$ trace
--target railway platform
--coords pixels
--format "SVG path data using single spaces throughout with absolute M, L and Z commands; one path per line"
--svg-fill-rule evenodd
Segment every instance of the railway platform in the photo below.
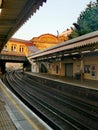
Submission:
M 53 130 L 38 117 L 32 112 L 16 97 L 8 90 L 2 82 L 0 79 L 0 130 Z
M 57 76 L 53 75 L 50 75 L 46 73 L 39 73 L 25 72 L 31 75 L 34 75 L 39 76 L 45 78 L 52 79 L 50 80 L 55 80 L 60 82 L 64 82 L 65 83 L 74 85 L 82 87 L 91 89 L 98 90 L 98 81 L 94 80 L 88 80 L 84 79 L 81 81 L 80 79 L 70 78 L 66 78 L 63 76 L 59 76 L 55 75 Z

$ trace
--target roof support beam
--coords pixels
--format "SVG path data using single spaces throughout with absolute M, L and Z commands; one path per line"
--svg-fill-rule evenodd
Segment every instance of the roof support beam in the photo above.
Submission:
M 3 27 L 7 26 L 5 27 L 9 26 L 13 26 L 15 24 L 15 20 L 3 19 L 5 20 L 0 20 L 0 26 L 5 26 Z

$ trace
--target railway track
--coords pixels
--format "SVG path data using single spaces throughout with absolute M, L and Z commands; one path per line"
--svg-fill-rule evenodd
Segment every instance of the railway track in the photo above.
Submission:
M 14 93 L 33 111 L 41 118 L 50 126 L 55 130 L 98 130 L 98 106 L 95 105 L 95 102 L 87 103 L 87 101 L 83 100 L 84 99 L 80 100 L 80 97 L 77 97 L 63 92 L 53 88 L 51 83 L 51 87 L 47 85 L 41 84 L 38 82 L 36 82 L 32 76 L 27 74 L 24 74 L 21 72 L 16 71 L 18 72 L 11 72 L 7 73 L 3 76 L 2 80 L 6 85 Z

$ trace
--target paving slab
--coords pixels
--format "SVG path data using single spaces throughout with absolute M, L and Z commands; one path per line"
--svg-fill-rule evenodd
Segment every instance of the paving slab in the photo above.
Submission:
M 44 122 L 28 108 L 9 90 L 7 88 L 2 82 L 0 79 L 0 130 L 53 130 Z

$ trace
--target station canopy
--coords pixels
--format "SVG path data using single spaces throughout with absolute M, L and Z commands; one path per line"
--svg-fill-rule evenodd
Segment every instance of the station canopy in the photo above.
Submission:
M 4 46 L 7 42 L 12 36 L 26 21 L 35 13 L 36 13 L 36 9 L 37 11 L 41 5 L 42 6 L 44 1 L 45 2 L 47 1 L 45 0 L 0 0 L 0 51 L 2 50 Z

